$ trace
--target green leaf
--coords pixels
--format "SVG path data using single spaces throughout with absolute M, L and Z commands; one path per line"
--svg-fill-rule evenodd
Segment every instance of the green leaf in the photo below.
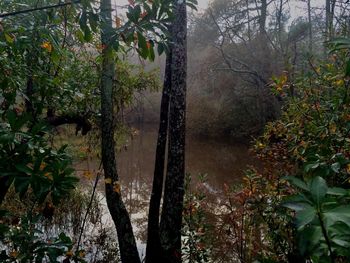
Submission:
M 7 33 L 3 34 L 5 35 L 5 38 L 8 43 L 12 44 L 14 42 L 14 38 L 8 34 Z
M 313 221 L 316 215 L 316 211 L 312 206 L 308 206 L 303 210 L 299 212 L 297 212 L 296 217 L 296 223 L 298 230 L 300 230 L 304 228 L 305 226 Z
M 328 188 L 327 193 L 328 194 L 330 195 L 343 196 L 347 195 L 347 191 L 346 190 L 342 188 L 335 187 L 333 188 Z
M 324 198 L 326 195 L 328 188 L 326 182 L 322 177 L 317 176 L 313 178 L 310 183 L 310 191 L 313 199 L 319 208 Z
M 291 209 L 295 211 L 301 211 L 305 210 L 306 207 L 304 203 L 299 203 L 293 202 L 295 203 L 291 202 L 285 202 L 287 203 L 283 203 L 282 205 L 287 208 Z
M 350 76 L 350 61 L 349 59 L 346 63 L 345 71 L 345 75 L 346 77 Z
M 20 197 L 24 197 L 23 196 L 27 191 L 29 187 L 31 179 L 30 177 L 16 177 L 14 182 L 15 190 L 18 194 L 19 192 Z
M 163 43 L 158 43 L 157 47 L 158 55 L 162 55 L 165 50 L 164 45 Z
M 335 173 L 339 173 L 339 171 L 341 167 L 340 163 L 339 162 L 335 162 L 337 163 L 333 163 L 331 166 L 331 168 Z
M 308 191 L 309 191 L 309 189 L 306 184 L 307 183 L 305 183 L 301 180 L 293 176 L 286 176 L 288 177 L 284 177 L 284 179 L 291 183 L 293 185 L 303 190 Z
M 28 175 L 30 175 L 34 172 L 33 171 L 29 166 L 28 168 L 27 164 L 16 164 L 15 166 L 17 170 Z
M 317 169 L 320 165 L 320 163 L 318 162 L 314 163 L 310 163 L 305 165 L 304 170 L 306 173 L 311 172 L 309 171 L 313 170 Z
M 325 221 L 326 221 L 326 225 L 329 227 L 336 223 L 337 222 L 342 222 L 350 226 L 350 205 L 344 205 L 335 208 L 324 213 Z
M 153 49 L 153 45 L 152 43 L 149 49 L 149 57 L 151 61 L 154 61 L 155 57 L 154 48 Z
M 13 111 L 11 110 L 7 112 L 7 117 L 10 125 L 13 131 L 14 130 L 15 132 L 16 124 L 16 119 L 17 121 L 16 113 Z

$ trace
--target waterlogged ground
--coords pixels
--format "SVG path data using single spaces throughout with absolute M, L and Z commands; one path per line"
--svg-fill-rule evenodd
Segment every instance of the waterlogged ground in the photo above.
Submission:
M 147 213 L 148 205 L 153 174 L 156 144 L 157 134 L 157 127 L 153 126 L 145 126 L 135 130 L 134 136 L 128 138 L 126 144 L 117 152 L 118 160 L 118 170 L 125 202 L 130 213 L 132 219 L 134 230 L 137 236 L 137 240 L 140 256 L 144 255 L 145 249 L 144 243 L 146 235 Z M 186 144 L 186 172 L 191 175 L 193 186 L 197 184 L 201 175 L 206 174 L 204 186 L 208 192 L 214 195 L 220 195 L 225 185 L 232 185 L 239 184 L 243 175 L 243 171 L 247 166 L 255 163 L 256 161 L 248 151 L 248 146 L 239 142 L 231 142 L 224 139 L 207 139 L 188 136 Z M 87 189 L 92 188 L 94 175 L 89 181 L 86 175 L 98 173 L 100 161 L 96 159 L 87 158 L 76 163 L 76 167 L 83 178 Z M 98 195 L 103 207 L 105 208 L 103 219 L 107 225 L 112 224 L 105 204 L 104 195 L 103 179 L 100 179 L 98 190 Z

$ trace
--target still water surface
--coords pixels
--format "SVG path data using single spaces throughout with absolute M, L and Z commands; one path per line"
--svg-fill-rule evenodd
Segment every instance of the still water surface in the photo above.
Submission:
M 153 175 L 157 134 L 158 128 L 155 126 L 142 126 L 133 136 L 129 138 L 125 146 L 120 149 L 117 153 L 118 163 L 118 168 L 124 199 L 132 219 L 134 230 L 136 234 L 139 251 L 142 257 L 145 251 L 145 244 L 148 206 Z M 219 139 L 211 139 L 188 136 L 186 143 L 186 172 L 191 174 L 193 183 L 198 182 L 200 174 L 206 174 L 206 186 L 210 192 L 219 194 L 222 190 L 224 185 L 239 184 L 243 175 L 243 171 L 249 165 L 256 164 L 257 160 L 250 153 L 246 144 L 239 142 L 232 142 L 223 138 Z M 82 171 L 87 170 L 97 170 L 99 163 L 97 160 L 81 161 L 77 166 L 78 170 Z M 104 187 L 103 180 L 100 180 L 99 191 L 103 206 L 106 208 L 103 191 Z M 107 224 L 111 224 L 107 208 L 104 217 Z

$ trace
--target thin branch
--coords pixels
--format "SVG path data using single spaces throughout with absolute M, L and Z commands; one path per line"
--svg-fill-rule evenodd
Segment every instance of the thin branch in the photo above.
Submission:
M 43 10 L 51 9 L 56 8 L 60 8 L 69 5 L 76 4 L 81 2 L 81 0 L 77 0 L 69 2 L 61 3 L 60 3 L 53 5 L 39 7 L 22 10 L 6 13 L 0 14 L 0 18 L 6 18 L 4 17 L 14 16 L 20 14 L 24 14 L 33 12 Z
M 99 167 L 99 170 L 96 176 L 96 177 L 93 188 L 93 192 L 92 192 L 90 200 L 88 205 L 87 208 L 82 225 L 80 232 L 78 241 L 77 246 L 77 251 L 79 251 L 80 244 L 82 239 L 83 231 L 84 233 L 85 226 L 87 219 L 87 217 L 89 213 L 92 206 L 92 205 L 96 190 L 99 180 L 101 172 L 102 162 L 101 160 Z

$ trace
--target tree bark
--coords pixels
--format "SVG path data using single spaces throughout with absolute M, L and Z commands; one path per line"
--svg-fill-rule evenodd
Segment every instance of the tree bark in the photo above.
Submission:
M 313 47 L 313 40 L 312 29 L 311 12 L 311 0 L 307 0 L 308 19 L 309 27 L 308 29 L 309 33 L 309 51 L 310 55 L 312 55 Z
M 186 84 L 187 62 L 187 37 L 186 2 L 181 1 L 174 1 L 174 18 L 172 26 L 172 43 L 173 41 L 171 88 L 170 104 L 169 123 L 169 136 L 168 161 L 165 185 L 163 206 L 162 211 L 160 227 L 160 238 L 164 257 L 163 262 L 181 262 L 181 238 L 182 216 L 184 193 L 185 159 L 185 128 L 186 106 Z
M 261 5 L 259 21 L 259 30 L 261 34 L 266 34 L 266 25 L 267 9 L 267 0 L 261 0 Z
M 154 175 L 149 209 L 148 222 L 148 230 L 146 254 L 146 263 L 151 263 L 159 261 L 161 247 L 159 229 L 159 224 L 160 206 L 163 188 L 166 147 L 167 140 L 168 124 L 169 102 L 171 87 L 171 51 L 167 55 L 166 62 L 164 83 L 161 102 L 160 113 L 160 119 L 157 143 Z
M 336 0 L 326 0 L 325 6 L 326 18 L 326 22 L 325 20 L 326 25 L 325 32 L 325 38 L 326 42 L 332 39 L 333 35 L 333 23 L 334 15 Z
M 111 13 L 111 0 L 102 0 L 100 5 L 102 19 L 101 30 L 101 40 L 104 47 L 102 55 L 103 59 L 102 66 L 101 87 L 101 120 L 102 150 L 102 161 L 104 170 L 106 198 L 108 207 L 117 231 L 119 245 L 120 249 L 121 261 L 124 263 L 140 263 L 140 259 L 138 253 L 129 215 L 123 202 L 120 194 L 119 179 L 117 171 L 115 152 L 114 129 L 113 98 L 113 89 L 115 74 L 115 63 L 112 51 L 111 39 L 113 32 Z

